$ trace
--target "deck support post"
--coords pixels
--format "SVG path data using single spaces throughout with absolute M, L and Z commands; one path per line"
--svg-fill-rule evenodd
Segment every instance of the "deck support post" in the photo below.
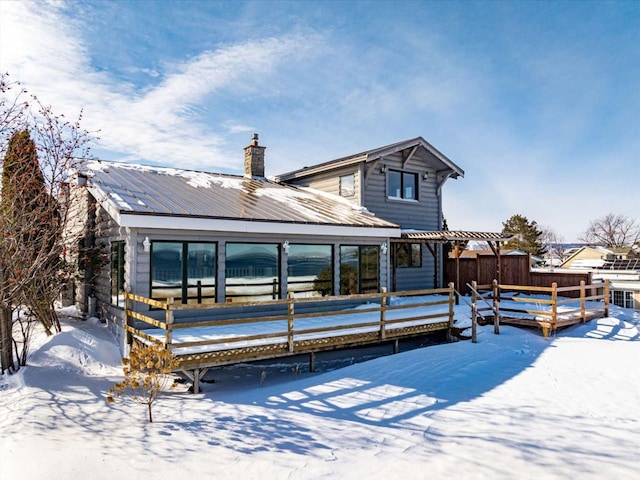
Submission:
M 315 371 L 315 352 L 310 352 L 309 355 L 309 369 L 310 373 L 314 373 Z
M 399 351 L 399 340 L 397 339 L 395 339 L 393 343 L 393 354 L 397 354 Z
M 604 294 L 604 302 L 605 306 L 604 311 L 604 316 L 605 318 L 609 316 L 610 294 L 610 288 L 609 279 L 605 279 Z

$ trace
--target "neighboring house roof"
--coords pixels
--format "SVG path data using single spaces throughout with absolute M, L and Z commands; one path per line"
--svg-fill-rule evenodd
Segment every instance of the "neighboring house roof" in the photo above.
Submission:
M 307 233 L 314 233 L 321 227 L 341 228 L 349 227 L 359 234 L 374 236 L 400 236 L 400 231 L 397 225 L 377 217 L 366 210 L 340 197 L 319 191 L 275 183 L 268 180 L 229 175 L 99 161 L 90 161 L 85 164 L 86 174 L 90 179 L 88 186 L 93 195 L 99 200 L 105 201 L 109 213 L 123 226 L 170 228 L 199 228 L 209 230 L 220 230 L 266 232 L 274 231 L 276 224 L 292 224 L 306 227 Z M 238 230 L 238 221 L 252 222 Z M 199 220 L 198 225 L 184 223 L 187 219 Z M 312 232 L 307 229 L 310 225 L 317 226 Z M 176 217 L 186 220 L 175 222 Z M 236 222 L 232 227 L 228 221 Z M 295 231 L 302 234 L 305 230 Z
M 601 267 L 601 269 L 612 270 L 619 270 L 623 271 L 630 270 L 640 271 L 640 258 L 635 259 L 618 259 L 611 261 L 605 261 Z
M 421 137 L 418 137 L 385 146 L 369 150 L 345 157 L 340 158 L 300 169 L 277 176 L 275 180 L 282 181 L 289 181 L 301 177 L 361 162 L 370 162 L 398 152 L 408 150 L 412 154 L 419 148 L 423 148 L 433 155 L 437 164 L 437 170 L 449 170 L 453 179 L 459 176 L 464 176 L 464 171 L 458 166 L 438 150 Z

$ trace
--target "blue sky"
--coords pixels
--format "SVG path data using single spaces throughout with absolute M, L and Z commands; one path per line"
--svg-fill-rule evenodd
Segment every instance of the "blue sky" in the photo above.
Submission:
M 499 2 L 419 2 L 259 1 L 255 2 L 173 1 L 19 2 L 1 1 L 0 6 L 0 66 L 58 112 L 73 117 L 84 108 L 83 128 L 100 133 L 93 152 L 98 158 L 240 174 L 243 163 L 243 149 L 256 131 L 265 150 L 268 176 L 422 135 L 465 171 L 465 178 L 449 181 L 444 187 L 444 212 L 452 229 L 501 231 L 503 222 L 516 212 L 552 229 L 567 241 L 575 241 L 591 220 L 612 212 L 640 220 L 640 2 Z

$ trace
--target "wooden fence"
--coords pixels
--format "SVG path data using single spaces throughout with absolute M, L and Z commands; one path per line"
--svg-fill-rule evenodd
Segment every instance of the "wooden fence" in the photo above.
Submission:
M 137 343 L 161 345 L 173 351 L 179 362 L 179 370 L 192 380 L 194 392 L 198 392 L 200 379 L 209 368 L 221 365 L 309 353 L 311 371 L 315 352 L 394 340 L 394 351 L 397 351 L 397 339 L 445 330 L 450 334 L 454 319 L 454 287 L 450 284 L 449 288 L 330 297 L 321 302 L 352 300 L 362 304 L 360 308 L 316 311 L 296 308 L 301 305 L 320 301 L 316 299 L 292 298 L 263 302 L 197 305 L 177 303 L 172 299 L 161 301 L 126 293 L 126 320 L 127 344 L 132 345 Z M 201 320 L 189 322 L 176 322 L 175 313 L 183 310 L 201 310 L 205 318 L 208 312 L 215 313 L 216 320 Z M 141 304 L 164 311 L 164 319 L 160 320 L 134 310 L 134 304 Z M 220 318 L 219 310 L 234 309 L 236 313 L 240 306 L 244 318 Z M 273 306 L 282 308 L 283 313 L 265 315 L 266 308 L 273 312 Z M 188 341 L 177 338 L 180 332 L 189 332 L 192 339 Z M 390 304 L 389 297 L 405 297 L 405 302 Z M 337 323 L 337 317 L 348 315 L 348 322 Z M 227 333 L 219 335 L 214 330 L 227 327 Z M 202 337 L 203 329 L 210 329 L 210 333 Z M 236 333 L 228 334 L 229 326 Z M 363 321 L 353 321 L 359 315 Z M 306 320 L 317 322 L 310 326 Z M 433 295 L 445 295 L 444 299 Z
M 472 293 L 472 336 L 475 342 L 475 328 L 478 316 L 493 319 L 495 333 L 499 333 L 499 324 L 518 325 L 540 327 L 545 337 L 558 328 L 584 322 L 594 318 L 606 317 L 609 313 L 609 283 L 607 279 L 604 283 L 587 284 L 582 280 L 578 286 L 559 286 L 555 283 L 548 287 L 497 284 L 495 280 L 490 284 L 482 285 L 472 282 L 469 286 Z M 538 298 L 534 295 L 543 296 L 546 298 Z M 558 307 L 569 306 L 559 310 Z
M 559 287 L 577 286 L 582 280 L 587 284 L 592 284 L 592 277 L 590 272 L 580 273 L 556 272 L 537 272 L 531 271 L 529 255 L 501 255 L 500 259 L 501 283 L 507 285 L 525 285 L 539 287 L 551 287 L 554 283 Z M 468 286 L 474 281 L 481 285 L 491 284 L 497 277 L 497 259 L 495 255 L 486 254 L 471 258 L 463 257 L 459 259 L 459 284 L 455 286 L 461 294 L 470 295 L 471 291 Z M 444 273 L 445 283 L 456 282 L 456 259 L 446 259 Z M 572 290 L 564 294 L 567 296 L 579 296 L 579 291 Z

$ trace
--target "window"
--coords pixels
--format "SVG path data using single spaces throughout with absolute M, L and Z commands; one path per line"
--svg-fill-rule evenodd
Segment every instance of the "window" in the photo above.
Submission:
M 279 263 L 279 244 L 238 243 L 226 243 L 226 281 L 225 292 L 226 300 L 239 302 L 278 299 L 280 290 Z
M 151 298 L 164 301 L 168 298 L 174 298 L 184 304 L 216 303 L 216 243 L 176 242 L 152 242 L 151 253 Z
M 125 267 L 124 262 L 125 242 L 123 241 L 111 242 L 110 272 L 111 290 L 111 303 L 120 307 L 125 307 L 124 292 L 124 281 Z
M 379 246 L 340 246 L 340 295 L 348 295 L 360 293 L 373 293 L 379 291 Z
M 313 245 L 291 244 L 289 248 L 288 259 L 288 279 L 287 292 L 295 297 L 304 297 L 325 296 L 333 294 L 333 249 L 331 245 Z
M 615 290 L 610 292 L 610 302 L 615 305 L 624 308 L 635 309 L 635 303 L 632 291 L 625 291 Z
M 419 268 L 422 266 L 421 249 L 421 243 L 395 243 L 395 255 L 396 267 L 401 268 Z
M 355 196 L 355 174 L 350 174 L 348 175 L 340 176 L 339 181 L 339 192 L 340 196 L 346 197 Z
M 394 170 L 389 170 L 387 177 L 387 194 L 389 198 L 409 200 L 418 200 L 418 175 L 415 173 L 405 172 Z

